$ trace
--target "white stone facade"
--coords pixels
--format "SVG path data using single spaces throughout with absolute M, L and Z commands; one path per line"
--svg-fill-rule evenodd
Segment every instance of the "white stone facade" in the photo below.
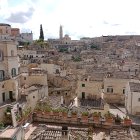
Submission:
M 128 112 L 128 114 L 135 115 L 140 115 L 140 108 L 139 110 L 140 106 L 140 82 L 139 80 L 135 81 L 137 80 L 133 81 L 135 80 L 132 81 L 131 79 L 130 83 L 129 81 L 126 87 L 125 98 L 125 106 Z

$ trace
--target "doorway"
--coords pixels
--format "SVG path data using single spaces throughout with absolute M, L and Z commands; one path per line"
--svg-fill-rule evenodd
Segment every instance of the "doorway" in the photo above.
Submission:
M 85 92 L 82 92 L 82 99 L 85 99 Z
M 5 102 L 5 92 L 3 92 L 2 95 L 3 102 Z
M 9 91 L 9 99 L 12 100 L 13 100 L 13 91 Z

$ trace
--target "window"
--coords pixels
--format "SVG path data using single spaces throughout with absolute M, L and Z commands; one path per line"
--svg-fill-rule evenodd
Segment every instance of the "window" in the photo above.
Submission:
M 16 76 L 16 69 L 14 68 L 12 68 L 11 73 L 12 77 Z
M 59 74 L 60 73 L 58 68 L 57 70 L 56 68 L 56 74 Z
M 3 60 L 4 56 L 3 58 L 3 53 L 0 49 L 0 61 L 4 61 Z
M 125 94 L 125 89 L 123 89 L 123 94 Z
M 4 71 L 2 70 L 0 70 L 0 81 L 4 80 Z
M 82 84 L 82 87 L 85 87 L 85 84 Z
M 24 77 L 24 80 L 26 80 L 26 77 Z
M 2 29 L 0 29 L 0 34 L 2 34 Z
M 16 136 L 11 140 L 17 140 Z
M 14 52 L 15 51 L 11 50 L 11 56 L 14 56 Z
M 35 96 L 32 97 L 35 98 Z
M 107 89 L 107 93 L 113 93 L 113 88 L 112 87 L 108 87 Z
M 140 98 L 138 98 L 139 103 L 140 102 Z
M 87 81 L 87 79 L 84 80 Z
M 2 88 L 4 88 L 4 84 L 3 83 Z

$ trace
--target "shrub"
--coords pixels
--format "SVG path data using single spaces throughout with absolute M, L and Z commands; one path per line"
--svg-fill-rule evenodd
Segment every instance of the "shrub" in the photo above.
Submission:
M 84 116 L 88 116 L 90 114 L 87 112 L 83 112 L 82 115 Z
M 16 117 L 16 121 L 19 121 L 21 118 L 17 113 Z
M 53 109 L 53 112 L 57 113 L 60 112 L 60 109 Z
M 0 122 L 0 129 L 3 129 L 4 127 L 4 123 L 2 122 Z
M 78 113 L 76 111 L 72 111 L 72 115 L 76 115 Z
M 113 118 L 115 116 L 113 114 L 108 111 L 107 115 L 106 113 L 105 116 L 107 118 Z
M 67 113 L 69 111 L 66 109 L 61 109 L 59 110 L 63 113 Z
M 99 111 L 99 114 L 98 112 L 94 112 L 93 115 L 95 117 L 99 117 L 101 115 Z
M 6 111 L 9 112 L 11 112 L 11 108 L 9 107 L 7 107 Z
M 124 119 L 125 121 L 130 120 L 131 120 L 127 115 Z

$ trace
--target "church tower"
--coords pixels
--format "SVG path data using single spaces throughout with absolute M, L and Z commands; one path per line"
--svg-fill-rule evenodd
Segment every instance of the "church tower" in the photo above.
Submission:
M 63 29 L 61 24 L 60 26 L 59 35 L 59 39 L 62 40 L 63 36 Z

